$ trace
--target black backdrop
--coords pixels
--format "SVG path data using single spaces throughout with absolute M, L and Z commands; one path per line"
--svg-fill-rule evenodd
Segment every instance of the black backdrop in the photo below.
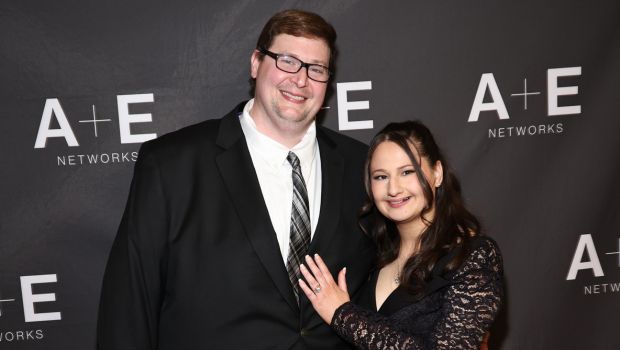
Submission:
M 508 303 L 493 330 L 492 346 L 499 349 L 617 349 L 620 306 L 620 189 L 616 182 L 620 174 L 620 4 L 616 1 L 311 1 L 63 1 L 14 1 L 0 3 L 0 190 L 0 349 L 93 349 L 96 311 L 104 265 L 123 209 L 140 141 L 207 119 L 218 117 L 249 96 L 249 58 L 262 24 L 275 12 L 289 7 L 317 11 L 333 23 L 339 32 L 337 74 L 322 119 L 324 125 L 366 142 L 387 122 L 416 118 L 424 121 L 435 133 L 461 178 L 467 200 L 504 251 Z

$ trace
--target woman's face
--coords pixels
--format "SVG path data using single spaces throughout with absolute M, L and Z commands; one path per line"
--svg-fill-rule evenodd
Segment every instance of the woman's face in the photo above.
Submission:
M 395 143 L 390 141 L 385 141 L 378 145 L 372 156 L 370 164 L 370 179 L 372 195 L 377 209 L 387 218 L 391 220 L 401 229 L 408 227 L 417 230 L 423 230 L 426 226 L 422 220 L 421 214 L 427 204 L 422 187 L 415 173 L 415 169 L 410 159 L 403 149 Z M 442 183 L 442 167 L 439 161 L 433 167 L 425 156 L 419 160 L 425 178 L 431 187 L 434 198 L 436 188 Z M 410 146 L 412 153 L 418 157 L 418 153 L 414 146 Z M 433 209 L 425 219 L 432 220 Z

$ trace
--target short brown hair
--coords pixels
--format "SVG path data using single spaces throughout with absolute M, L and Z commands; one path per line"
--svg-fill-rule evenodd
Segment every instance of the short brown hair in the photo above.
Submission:
M 328 46 L 330 50 L 330 68 L 332 71 L 336 54 L 335 40 L 336 42 L 336 32 L 332 25 L 319 15 L 311 12 L 293 9 L 289 9 L 277 13 L 271 17 L 264 27 L 257 41 L 256 49 L 269 49 L 275 37 L 280 34 L 286 34 L 294 36 L 323 40 Z

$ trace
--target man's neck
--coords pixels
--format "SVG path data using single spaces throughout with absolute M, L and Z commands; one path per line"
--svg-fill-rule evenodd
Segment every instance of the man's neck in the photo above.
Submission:
M 261 117 L 257 115 L 253 107 L 249 112 L 249 113 L 255 124 L 258 131 L 266 136 L 288 148 L 291 149 L 301 141 L 306 134 L 310 126 L 314 120 L 312 119 L 303 123 L 288 122 L 284 121 L 277 125 L 271 122 L 269 118 Z
M 296 130 L 288 130 L 275 132 L 271 129 L 262 127 L 259 123 L 256 123 L 257 126 L 257 130 L 273 140 L 281 144 L 289 149 L 291 149 L 301 141 L 307 131 L 308 125 L 302 130 L 294 129 Z

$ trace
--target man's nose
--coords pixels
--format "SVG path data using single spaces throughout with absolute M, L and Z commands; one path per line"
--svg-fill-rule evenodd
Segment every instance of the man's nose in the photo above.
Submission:
M 305 87 L 307 84 L 308 77 L 307 72 L 308 67 L 303 67 L 296 73 L 294 73 L 293 81 L 294 81 L 297 87 L 302 88 L 300 87 Z

